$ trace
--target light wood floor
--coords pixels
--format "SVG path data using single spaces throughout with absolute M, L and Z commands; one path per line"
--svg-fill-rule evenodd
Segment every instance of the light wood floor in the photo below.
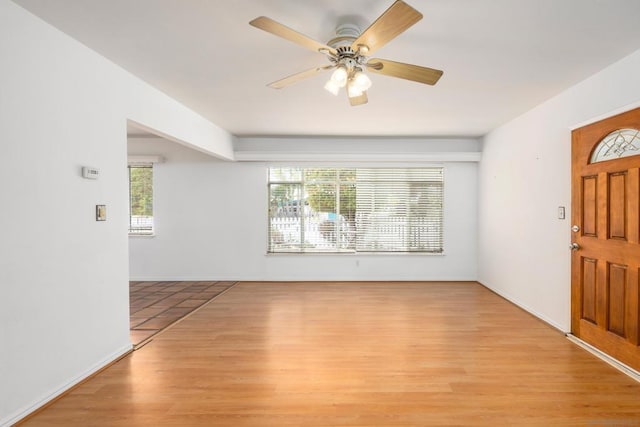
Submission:
M 479 425 L 640 425 L 640 384 L 571 343 L 557 331 L 475 283 L 240 283 L 137 351 L 79 387 L 26 422 L 26 426 L 378 426 Z
M 151 282 L 133 281 L 129 283 L 130 293 L 129 299 L 130 307 L 130 336 L 132 344 L 136 348 L 161 331 L 233 286 L 236 282 L 202 281 L 198 282 L 188 281 L 175 282 L 159 281 Z

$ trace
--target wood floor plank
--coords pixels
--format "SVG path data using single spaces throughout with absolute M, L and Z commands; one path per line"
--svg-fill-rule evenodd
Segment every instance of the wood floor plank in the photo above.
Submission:
M 190 281 L 178 282 L 173 281 L 169 282 L 130 282 L 130 337 L 135 349 L 140 347 L 151 337 L 227 290 L 235 284 L 235 282 L 196 282 Z
M 543 425 L 640 425 L 640 384 L 568 341 L 562 334 L 476 283 L 346 282 L 273 283 L 245 282 L 236 286 L 127 357 L 75 389 L 25 422 L 25 426 L 306 426 Z

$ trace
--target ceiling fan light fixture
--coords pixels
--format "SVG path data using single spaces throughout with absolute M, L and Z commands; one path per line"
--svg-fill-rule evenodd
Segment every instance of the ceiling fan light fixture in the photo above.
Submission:
M 347 85 L 347 89 L 348 97 L 351 98 L 358 97 L 362 95 L 363 94 L 363 90 L 356 84 L 354 79 L 350 79 Z
M 326 90 L 335 96 L 337 96 L 339 92 L 340 86 L 333 79 L 329 79 L 324 86 L 325 91 Z
M 346 85 L 348 77 L 348 72 L 345 66 L 343 65 L 339 65 L 334 72 L 333 72 L 330 80 L 332 81 L 340 87 L 344 87 Z
M 369 77 L 361 70 L 357 70 L 354 75 L 353 78 L 353 82 L 361 91 L 365 91 L 369 89 L 372 85 L 372 83 Z

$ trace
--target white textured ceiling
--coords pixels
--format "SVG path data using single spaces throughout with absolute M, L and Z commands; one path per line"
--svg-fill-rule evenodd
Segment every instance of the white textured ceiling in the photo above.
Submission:
M 442 69 L 446 73 L 435 87 L 379 75 L 372 75 L 373 86 L 369 91 L 369 104 L 351 108 L 344 94 L 336 98 L 321 88 L 329 75 L 318 76 L 281 90 L 265 87 L 268 82 L 326 63 L 325 57 L 250 26 L 248 21 L 263 14 L 324 43 L 333 36 L 336 23 L 348 17 L 364 28 L 390 6 L 392 0 L 19 0 L 14 1 L 235 135 L 313 135 L 480 136 L 640 48 L 640 0 L 406 0 L 425 17 L 376 53 L 377 57 Z

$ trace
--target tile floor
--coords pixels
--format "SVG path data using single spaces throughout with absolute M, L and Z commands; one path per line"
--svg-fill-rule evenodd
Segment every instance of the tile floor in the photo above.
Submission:
M 220 281 L 208 281 L 152 282 L 132 281 L 130 285 L 130 335 L 134 348 L 142 344 L 151 337 L 236 284 L 238 282 Z

